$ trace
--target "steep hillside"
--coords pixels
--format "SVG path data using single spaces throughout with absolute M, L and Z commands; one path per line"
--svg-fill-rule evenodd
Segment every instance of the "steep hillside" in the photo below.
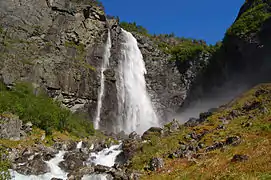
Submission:
M 183 125 L 177 125 L 174 121 L 164 127 L 164 130 L 158 134 L 153 132 L 142 137 L 148 141 L 146 142 L 133 141 L 133 146 L 125 146 L 124 150 L 125 154 L 133 154 L 129 164 L 129 168 L 138 170 L 143 174 L 142 179 L 267 179 L 271 178 L 271 158 L 270 150 L 271 132 L 271 84 L 262 84 L 245 93 L 231 102 L 218 108 L 212 113 L 202 113 L 199 119 L 192 119 Z

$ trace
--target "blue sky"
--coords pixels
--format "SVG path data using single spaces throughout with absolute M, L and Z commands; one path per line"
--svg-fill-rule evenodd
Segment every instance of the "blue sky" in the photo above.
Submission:
M 105 8 L 105 12 L 109 15 L 119 16 L 122 21 L 134 22 L 148 29 L 150 33 L 154 33 L 158 34 L 163 33 L 169 33 L 174 32 L 175 35 L 182 37 L 189 37 L 199 39 L 203 39 L 212 44 L 222 39 L 227 28 L 232 24 L 236 17 L 242 4 L 246 1 L 244 0 L 101 0 Z

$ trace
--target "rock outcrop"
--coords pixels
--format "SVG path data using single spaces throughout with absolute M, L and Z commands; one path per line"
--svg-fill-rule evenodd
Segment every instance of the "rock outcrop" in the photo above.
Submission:
M 20 2 L 10 1 L 0 1 L 0 42 L 1 61 L 0 64 L 0 78 L 5 84 L 10 85 L 18 81 L 29 81 L 37 85 L 44 87 L 50 96 L 59 100 L 67 107 L 74 111 L 84 107 L 86 105 L 90 107 L 91 115 L 94 115 L 99 84 L 97 75 L 103 55 L 103 48 L 107 33 L 108 24 L 103 9 L 95 4 L 94 1 L 79 1 L 59 0 L 47 1 L 25 0 Z
M 19 118 L 18 116 L 8 113 L 2 113 L 4 114 L 0 114 L 0 138 L 3 139 L 19 140 L 21 136 L 22 122 Z

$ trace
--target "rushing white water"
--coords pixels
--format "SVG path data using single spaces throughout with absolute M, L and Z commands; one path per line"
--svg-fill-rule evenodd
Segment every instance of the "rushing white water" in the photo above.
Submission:
M 58 165 L 62 160 L 63 162 L 63 157 L 65 153 L 65 151 L 61 151 L 56 155 L 57 156 L 49 161 L 45 161 L 50 169 L 50 172 L 43 175 L 39 175 L 39 176 L 32 175 L 28 176 L 20 174 L 15 171 L 11 171 L 12 179 L 13 180 L 49 180 L 52 178 L 57 178 L 66 179 L 67 177 L 67 173 L 62 170 L 61 169 Z
M 121 53 L 122 57 L 119 64 L 119 79 L 117 83 L 118 97 L 118 106 L 119 112 L 118 127 L 118 131 L 122 130 L 128 133 L 135 131 L 140 134 L 152 126 L 158 126 L 159 124 L 158 119 L 153 108 L 149 97 L 146 88 L 146 84 L 144 74 L 146 74 L 145 64 L 140 50 L 137 44 L 137 41 L 129 31 L 122 30 L 122 34 L 125 42 L 122 44 L 122 48 Z
M 107 175 L 103 174 L 94 174 L 92 175 L 87 175 L 83 176 L 82 180 L 108 180 Z
M 64 172 L 58 165 L 60 162 L 64 160 L 63 157 L 65 153 L 65 151 L 61 151 L 56 155 L 57 156 L 49 161 L 45 161 L 50 169 L 50 172 L 43 175 L 36 176 L 34 175 L 23 175 L 11 170 L 12 180 L 49 180 L 52 178 L 59 178 L 64 180 L 68 179 L 67 178 L 68 173 Z M 97 153 L 91 153 L 91 157 L 93 157 L 89 159 L 93 159 L 95 160 L 90 160 L 90 162 L 96 165 L 102 165 L 106 166 L 111 167 L 114 165 L 116 157 L 121 151 L 121 144 L 118 145 L 114 145 L 109 148 L 104 149 L 101 151 Z M 88 175 L 84 175 L 83 180 L 107 180 L 107 175 L 105 174 L 92 174 Z M 82 143 L 79 142 L 77 145 L 77 148 L 81 147 Z
M 95 159 L 90 161 L 97 165 L 101 165 L 109 167 L 112 167 L 114 165 L 117 155 L 121 153 L 121 144 L 117 145 L 114 145 L 109 148 L 106 148 L 101 151 L 97 153 L 91 153 L 91 155 L 90 159 Z
M 77 144 L 76 149 L 81 149 L 82 147 L 82 141 L 81 141 Z
M 100 71 L 100 81 L 101 85 L 99 91 L 97 105 L 96 116 L 94 122 L 94 127 L 95 129 L 99 129 L 100 117 L 102 105 L 102 103 L 104 95 L 104 85 L 105 87 L 104 81 L 105 83 L 104 71 L 108 68 L 109 64 L 109 60 L 111 55 L 110 50 L 111 52 L 111 45 L 112 47 L 111 39 L 110 30 L 108 30 L 108 34 L 107 41 L 105 47 L 105 52 L 103 58 L 103 60 Z

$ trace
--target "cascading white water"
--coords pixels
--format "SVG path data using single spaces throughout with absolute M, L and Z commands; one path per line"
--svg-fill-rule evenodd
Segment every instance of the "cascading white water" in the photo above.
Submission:
M 67 178 L 68 173 L 64 172 L 58 165 L 60 162 L 64 160 L 63 157 L 65 153 L 65 151 L 61 151 L 56 155 L 57 156 L 49 161 L 46 161 L 46 163 L 50 169 L 50 172 L 43 175 L 36 176 L 34 175 L 23 175 L 16 172 L 17 171 L 10 170 L 12 176 L 12 180 L 49 180 L 52 178 L 59 178 L 64 180 L 68 179 Z M 101 151 L 97 153 L 91 153 L 91 159 L 95 158 L 94 160 L 90 160 L 89 164 L 101 165 L 111 167 L 114 165 L 117 155 L 121 153 L 121 144 L 117 145 L 114 145 L 109 148 L 106 148 Z M 105 174 L 89 174 L 91 175 L 86 175 L 81 179 L 86 180 L 107 180 L 107 175 Z M 78 149 L 80 147 L 81 149 L 82 144 L 80 141 L 77 145 Z
M 111 41 L 111 37 L 110 30 L 108 30 L 108 34 L 107 41 L 105 47 L 105 52 L 103 57 L 103 61 L 101 66 L 100 75 L 101 76 L 100 79 L 101 86 L 100 86 L 98 98 L 97 105 L 96 116 L 94 122 L 94 127 L 95 129 L 99 129 L 100 117 L 101 112 L 102 104 L 104 93 L 104 85 L 105 87 L 104 81 L 105 83 L 104 71 L 108 68 L 109 64 L 109 60 L 111 55 L 111 52 L 110 54 L 112 44 Z
M 106 148 L 101 151 L 97 153 L 91 153 L 91 158 L 95 158 L 91 162 L 98 165 L 104 165 L 102 166 L 112 167 L 114 165 L 117 155 L 121 153 L 120 146 L 121 148 L 121 144 L 117 145 L 114 145 L 109 148 Z
M 137 41 L 130 32 L 128 32 L 122 29 L 122 33 L 124 41 L 125 41 L 122 45 L 121 53 L 122 57 L 119 62 L 119 79 L 117 83 L 118 97 L 118 106 L 119 112 L 118 127 L 118 131 L 122 130 L 128 133 L 135 131 L 140 134 L 141 134 L 150 127 L 159 125 L 158 119 L 153 108 L 149 97 L 146 88 L 146 84 L 144 74 L 146 74 L 145 64 L 140 50 L 138 46 Z
M 57 156 L 49 161 L 45 161 L 49 168 L 50 168 L 50 172 L 46 173 L 47 174 L 37 176 L 33 175 L 28 175 L 30 176 L 20 174 L 15 171 L 11 171 L 12 179 L 13 180 L 49 180 L 52 178 L 57 178 L 66 179 L 68 173 L 64 172 L 58 165 L 60 162 L 64 160 L 63 157 L 65 153 L 65 151 L 61 151 L 56 155 Z

